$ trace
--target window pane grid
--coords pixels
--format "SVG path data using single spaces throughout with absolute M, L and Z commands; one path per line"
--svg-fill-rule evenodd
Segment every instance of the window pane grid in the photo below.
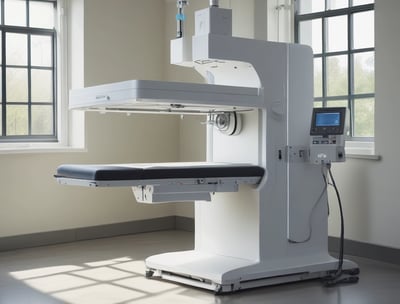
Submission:
M 0 61 L 1 78 L 0 85 L 1 91 L 0 114 L 0 141 L 56 141 L 56 95 L 56 60 L 55 55 L 56 45 L 55 15 L 56 0 L 0 0 L 0 30 L 1 52 Z
M 374 103 L 374 49 L 373 14 L 374 6 L 373 1 L 365 0 L 336 1 L 326 0 L 323 7 L 319 6 L 319 11 L 314 9 L 317 3 L 311 0 L 299 0 L 297 3 L 295 19 L 296 29 L 295 36 L 296 42 L 310 45 L 314 50 L 314 106 L 322 107 L 345 105 L 350 109 L 351 117 L 351 139 L 367 139 L 374 137 L 373 126 L 373 112 L 371 108 Z M 368 24 L 366 32 L 360 30 L 366 21 L 373 22 Z M 321 33 L 321 37 L 316 37 L 316 33 Z M 318 49 L 320 40 L 323 45 Z
M 297 21 L 307 20 L 319 18 L 329 17 L 349 14 L 356 12 L 370 11 L 374 9 L 374 1 L 372 1 L 368 4 L 359 5 L 355 5 L 351 7 L 339 9 L 335 9 L 329 10 L 321 9 L 311 12 L 312 11 L 303 12 L 301 9 L 301 4 L 305 1 L 311 1 L 317 4 L 318 2 L 324 0 L 299 0 L 295 2 L 297 6 L 296 11 L 296 16 Z

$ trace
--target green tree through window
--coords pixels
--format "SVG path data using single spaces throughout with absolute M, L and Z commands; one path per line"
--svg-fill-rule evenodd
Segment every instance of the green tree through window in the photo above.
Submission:
M 56 77 L 56 46 L 57 40 L 56 23 L 56 0 L 0 0 L 0 95 L 1 99 L 0 106 L 0 141 L 57 141 L 56 100 L 57 96 Z
M 314 54 L 314 107 L 346 106 L 350 109 L 350 136 L 354 139 L 368 140 L 374 137 L 375 80 L 374 60 L 375 56 L 374 33 L 374 0 L 297 0 L 295 17 L 296 31 L 296 42 L 307 44 L 312 47 Z

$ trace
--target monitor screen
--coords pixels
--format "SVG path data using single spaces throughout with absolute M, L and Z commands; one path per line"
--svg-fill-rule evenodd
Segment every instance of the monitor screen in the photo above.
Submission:
M 316 126 L 319 127 L 335 126 L 339 126 L 340 124 L 340 113 L 338 112 L 334 112 L 330 113 L 317 113 L 316 116 Z
M 336 107 L 334 108 L 313 108 L 312 122 L 311 126 L 310 135 L 321 135 L 323 136 L 344 134 L 345 118 L 347 108 L 343 107 Z

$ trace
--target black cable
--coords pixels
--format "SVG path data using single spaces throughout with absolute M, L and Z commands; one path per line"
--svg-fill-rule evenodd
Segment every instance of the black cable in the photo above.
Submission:
M 344 249 L 344 216 L 342 204 L 341 197 L 331 170 L 331 165 L 329 162 L 326 166 L 327 170 L 328 168 L 328 173 L 331 180 L 331 184 L 335 191 L 338 200 L 338 204 L 340 213 L 341 226 L 339 251 L 338 266 L 334 273 L 323 278 L 322 279 L 326 287 L 331 287 L 335 286 L 340 283 L 354 283 L 358 282 L 359 277 L 350 273 L 350 276 L 340 278 L 343 273 Z
M 338 200 L 338 203 L 340 214 L 341 225 L 340 236 L 339 259 L 338 267 L 335 274 L 335 279 L 336 279 L 342 274 L 342 270 L 344 255 L 344 220 L 343 209 L 340 194 L 337 187 L 336 183 L 331 170 L 331 164 L 327 165 L 329 176 L 330 178 Z

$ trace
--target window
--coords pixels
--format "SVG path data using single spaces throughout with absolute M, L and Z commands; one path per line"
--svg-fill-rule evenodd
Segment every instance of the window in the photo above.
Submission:
M 0 66 L 1 70 L 0 79 L 0 93 L 1 97 L 0 110 L 0 142 L 44 142 L 57 141 L 57 100 L 56 45 L 57 41 L 56 32 L 56 21 L 57 15 L 56 10 L 57 0 L 0 0 L 0 41 L 1 47 Z
M 375 102 L 374 63 L 375 54 L 374 35 L 374 0 L 297 0 L 295 19 L 296 28 L 295 35 L 296 42 L 312 46 L 314 54 L 314 107 L 345 106 L 350 109 L 350 133 L 351 139 L 365 141 L 372 140 L 374 136 L 374 106 Z

